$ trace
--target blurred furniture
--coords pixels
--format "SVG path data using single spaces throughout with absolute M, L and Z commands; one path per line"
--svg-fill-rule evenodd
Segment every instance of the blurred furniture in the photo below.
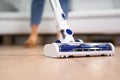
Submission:
M 113 2 L 113 0 L 90 0 L 92 1 L 86 0 L 72 0 L 71 3 L 71 11 L 69 17 L 69 24 L 70 26 L 76 34 L 88 34 L 86 33 L 95 34 L 116 34 L 120 33 L 120 26 L 119 28 L 120 22 L 120 9 L 118 5 L 119 2 L 120 4 L 120 1 L 116 0 Z M 0 25 L 1 29 L 0 30 L 0 34 L 26 34 L 30 33 L 30 12 L 30 6 L 31 0 L 2 0 L 7 4 L 4 4 L 10 8 L 7 8 L 8 11 L 4 11 L 3 13 L 1 10 L 0 15 Z M 55 34 L 56 32 L 56 25 L 53 16 L 52 11 L 49 4 L 48 0 L 47 0 L 43 17 L 43 21 L 40 28 L 39 29 L 39 33 L 42 34 Z M 8 10 L 12 10 L 13 6 L 14 7 L 13 11 L 10 11 Z M 117 5 L 115 2 L 115 1 L 117 1 Z M 10 6 L 10 5 L 12 5 L 11 9 Z M 48 12 L 50 13 L 47 13 Z
M 73 30 L 75 34 L 98 34 L 109 35 L 120 34 L 120 1 L 118 0 L 80 0 L 71 0 L 71 9 L 68 22 L 70 26 Z M 8 35 L 25 34 L 29 34 L 30 32 L 30 6 L 31 0 L 2 0 L 2 2 L 4 2 L 7 8 L 7 6 L 10 8 L 0 9 L 0 35 Z M 45 1 L 47 1 L 46 4 L 42 22 L 41 25 L 38 30 L 40 34 L 48 35 L 55 34 L 56 34 L 57 30 L 56 29 L 56 25 L 54 20 L 52 11 L 49 4 L 48 0 Z

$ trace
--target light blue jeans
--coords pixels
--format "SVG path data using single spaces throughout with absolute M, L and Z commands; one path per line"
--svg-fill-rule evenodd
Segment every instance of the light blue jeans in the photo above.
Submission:
M 42 22 L 41 21 L 42 15 L 44 7 L 45 1 L 46 0 L 32 0 L 31 13 L 31 25 L 35 25 L 33 24 L 38 25 Z M 69 7 L 69 2 L 71 1 L 67 0 L 60 0 L 60 5 L 61 3 L 62 8 L 66 15 L 68 15 Z

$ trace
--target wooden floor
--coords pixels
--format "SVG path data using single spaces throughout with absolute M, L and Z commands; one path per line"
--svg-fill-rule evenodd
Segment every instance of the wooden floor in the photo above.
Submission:
M 45 57 L 43 54 L 43 47 L 39 46 L 33 49 L 28 49 L 21 46 L 1 46 L 0 49 L 0 80 L 120 80 L 120 48 L 118 47 L 116 48 L 116 52 L 114 56 L 110 57 L 82 57 L 76 58 L 60 59 L 56 59 Z

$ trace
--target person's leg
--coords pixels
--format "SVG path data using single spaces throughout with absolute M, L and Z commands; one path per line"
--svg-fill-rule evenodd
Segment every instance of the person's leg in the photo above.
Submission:
M 45 0 L 32 0 L 31 13 L 31 22 L 32 30 L 30 35 L 28 39 L 25 44 L 28 46 L 26 47 L 31 47 L 35 46 L 35 45 L 37 41 L 37 36 L 38 38 L 37 34 L 38 35 L 37 29 L 38 31 L 38 25 L 40 24 L 43 11 L 43 7 L 44 7 Z M 69 0 L 60 0 L 60 2 L 64 12 L 65 12 L 66 15 L 68 15 L 69 7 Z M 58 38 L 59 40 L 59 37 Z
M 31 47 L 35 46 L 37 41 L 38 35 L 38 27 L 41 22 L 41 19 L 43 11 L 45 0 L 32 0 L 31 11 L 31 29 L 32 27 L 30 35 L 25 44 L 27 47 Z

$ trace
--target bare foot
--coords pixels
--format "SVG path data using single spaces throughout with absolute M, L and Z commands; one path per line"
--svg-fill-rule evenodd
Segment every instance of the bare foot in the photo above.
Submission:
M 31 48 L 35 47 L 37 43 L 37 38 L 39 37 L 35 36 L 30 36 L 26 42 L 25 43 L 25 47 L 30 48 Z
M 36 46 L 38 37 L 38 31 L 37 33 L 38 27 L 38 25 L 34 25 L 33 24 L 32 29 L 30 36 L 25 43 L 25 47 L 31 48 Z

